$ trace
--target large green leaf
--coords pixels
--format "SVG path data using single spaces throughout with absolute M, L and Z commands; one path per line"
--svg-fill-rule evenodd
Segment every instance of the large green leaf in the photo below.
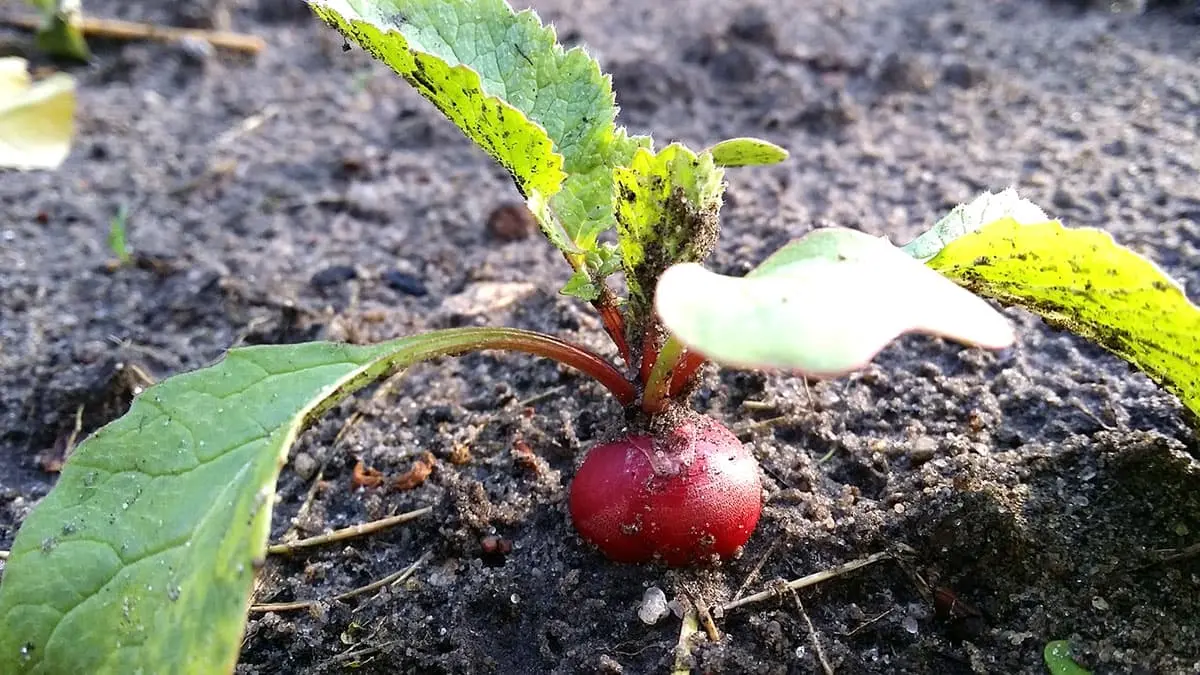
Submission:
M 711 252 L 719 235 L 719 213 L 724 189 L 722 169 L 715 165 L 712 155 L 706 152 L 698 156 L 682 145 L 672 143 L 656 154 L 648 149 L 638 149 L 628 167 L 619 167 L 614 170 L 617 198 L 618 243 L 626 273 L 630 302 L 634 307 L 633 316 L 648 316 L 652 291 L 661 274 L 672 264 L 703 261 Z
M 378 376 L 421 360 L 483 348 L 527 349 L 534 343 L 560 348 L 558 340 L 511 329 L 469 328 L 433 332 L 369 347 L 321 343 L 236 349 L 214 366 L 171 378 L 141 393 L 127 413 L 83 442 L 66 462 L 57 485 L 24 521 L 13 545 L 0 589 L 0 673 L 116 673 L 228 673 L 233 669 L 244 628 L 246 607 L 256 569 L 264 559 L 275 483 L 290 446 L 303 424 Z
M 628 163 L 636 148 L 650 144 L 647 138 L 632 138 L 614 124 L 616 108 L 609 78 L 601 74 L 598 64 L 579 48 L 565 50 L 556 43 L 553 30 L 543 26 L 533 11 L 515 12 L 502 0 L 307 0 L 318 15 L 403 76 L 476 143 L 508 169 L 549 239 L 564 252 L 580 254 L 597 248 L 597 235 L 613 225 L 611 168 Z
M 719 363 L 744 367 L 785 369 L 816 377 L 837 376 L 860 368 L 896 337 L 907 332 L 928 333 L 990 348 L 1004 348 L 1015 339 L 1008 321 L 984 301 L 942 277 L 883 240 L 849 229 L 826 227 L 783 247 L 744 278 L 721 276 L 692 263 L 670 267 L 659 280 L 655 306 L 666 327 L 686 346 Z
M 1151 262 L 1115 242 L 1109 234 L 1093 228 L 1065 228 L 1057 221 L 1026 224 L 1007 216 L 951 240 L 926 264 L 978 294 L 1030 310 L 1051 323 L 1092 340 L 1140 369 L 1161 386 L 1179 396 L 1187 408 L 1200 417 L 1200 309 L 1188 299 L 1181 287 Z

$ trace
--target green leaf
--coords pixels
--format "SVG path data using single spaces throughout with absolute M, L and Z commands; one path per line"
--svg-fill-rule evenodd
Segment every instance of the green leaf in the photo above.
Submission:
M 1064 640 L 1058 640 L 1047 643 L 1043 652 L 1043 659 L 1051 675 L 1092 675 L 1089 671 L 1077 664 L 1073 659 L 1068 641 Z
M 786 160 L 790 154 L 785 149 L 762 139 L 744 137 L 725 140 L 712 146 L 708 150 L 717 166 L 736 167 L 775 164 Z
M 846 228 L 819 229 L 779 250 L 744 278 L 721 276 L 692 263 L 669 268 L 658 283 L 656 308 L 665 325 L 686 346 L 719 363 L 741 367 L 786 369 L 815 377 L 835 377 L 862 367 L 897 336 L 910 332 L 928 333 L 989 348 L 1005 348 L 1015 340 L 1008 321 L 984 301 L 943 278 L 882 239 Z
M 319 16 L 403 76 L 475 142 L 509 171 L 549 240 L 561 250 L 575 255 L 596 248 L 598 235 L 613 225 L 611 168 L 628 163 L 636 148 L 649 145 L 649 138 L 632 138 L 614 124 L 616 108 L 609 78 L 601 74 L 598 64 L 580 49 L 563 50 L 556 42 L 553 30 L 543 26 L 532 10 L 514 13 L 504 0 L 307 0 Z
M 560 349 L 559 341 L 512 329 L 473 328 L 439 331 L 368 347 L 321 343 L 235 349 L 213 366 L 171 378 L 141 393 L 127 413 L 83 442 L 65 463 L 58 484 L 24 521 L 13 545 L 0 588 L 0 673 L 232 673 L 244 629 L 246 607 L 256 570 L 264 559 L 276 479 L 289 447 L 304 424 L 377 377 L 427 358 L 487 348 L 521 348 L 537 341 Z
M 629 166 L 616 168 L 613 175 L 617 193 L 618 244 L 626 274 L 632 317 L 648 316 L 652 300 L 651 293 L 662 273 L 672 264 L 703 261 L 711 253 L 719 234 L 719 213 L 724 189 L 723 170 L 715 165 L 712 155 L 706 152 L 697 155 L 682 145 L 672 143 L 656 154 L 646 149 L 638 149 Z
M 587 270 L 578 270 L 569 278 L 567 282 L 560 291 L 562 294 L 579 298 L 585 301 L 591 302 L 599 298 L 601 293 L 600 289 L 594 281 Z
M 59 73 L 34 83 L 29 75 L 25 60 L 17 57 L 0 58 L 0 167 L 27 170 L 57 168 L 69 154 L 74 131 L 75 91 L 74 80 L 68 75 Z
M 985 225 L 1009 217 L 1026 224 L 1042 223 L 1051 219 L 1037 205 L 1018 196 L 1014 189 L 1010 188 L 997 193 L 985 192 L 967 204 L 957 206 L 930 229 L 902 248 L 906 253 L 923 262 L 930 260 L 940 252 L 948 243 Z
M 1028 309 L 1048 322 L 1088 338 L 1146 373 L 1152 380 L 1178 396 L 1191 412 L 1200 416 L 1200 309 L 1188 299 L 1182 289 L 1153 263 L 1116 243 L 1109 234 L 1093 228 L 1065 228 L 1057 220 L 1026 225 L 1008 216 L 949 242 L 927 265 L 978 294 Z
M 31 4 L 40 9 L 43 16 L 43 24 L 38 30 L 35 36 L 35 43 L 39 49 L 49 55 L 84 61 L 90 60 L 91 54 L 81 32 L 82 10 L 80 0 L 31 0 Z

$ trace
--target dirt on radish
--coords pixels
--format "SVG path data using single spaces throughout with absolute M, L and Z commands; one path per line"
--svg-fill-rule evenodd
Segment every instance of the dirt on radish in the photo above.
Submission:
M 273 535 L 311 534 L 431 504 L 432 515 L 381 535 L 267 563 L 255 598 L 262 603 L 328 598 L 431 557 L 409 581 L 381 593 L 304 612 L 253 616 L 238 672 L 662 673 L 674 664 L 680 622 L 672 615 L 650 626 L 637 617 L 647 587 L 715 604 L 878 551 L 911 546 L 915 555 L 719 616 L 720 639 L 694 648 L 694 672 L 820 672 L 813 635 L 838 673 L 1041 672 L 1045 642 L 1067 638 L 1081 663 L 1099 672 L 1193 672 L 1200 643 L 1200 603 L 1194 590 L 1200 497 L 1196 436 L 1174 399 L 1099 350 L 1017 313 L 1019 346 L 997 356 L 907 337 L 863 373 L 809 387 L 789 376 L 710 372 L 695 398 L 699 409 L 739 434 L 761 467 L 767 502 L 742 555 L 712 568 L 613 565 L 572 531 L 567 488 L 589 448 L 626 434 L 621 411 L 597 384 L 530 356 L 477 355 L 417 368 L 341 407 L 304 436 L 283 476 Z M 117 363 L 160 376 L 209 362 L 231 344 L 314 339 L 378 340 L 435 326 L 505 324 L 565 335 L 596 349 L 610 349 L 591 311 L 552 292 L 567 276 L 557 253 L 535 239 L 503 243 L 487 231 L 488 214 L 517 197 L 507 177 L 403 83 L 302 12 L 281 11 L 279 0 L 231 1 L 233 28 L 263 35 L 271 46 L 256 62 L 151 43 L 103 43 L 81 76 L 80 144 L 60 173 L 4 174 L 0 192 L 0 550 L 54 478 L 38 460 L 66 447 L 82 404 L 82 434 L 129 397 L 109 376 Z M 942 0 L 804 2 L 795 9 L 728 1 L 659 3 L 538 0 L 532 3 L 566 40 L 586 42 L 613 73 L 625 125 L 694 144 L 752 133 L 792 149 L 788 164 L 731 175 L 715 267 L 734 274 L 817 224 L 840 224 L 905 241 L 953 204 L 1010 184 L 1072 224 L 1107 228 L 1193 288 L 1200 282 L 1200 190 L 1194 103 L 1200 99 L 1200 43 L 1187 6 L 1120 15 L 1036 0 L 965 4 Z M 129 246 L 163 264 L 112 271 L 105 267 L 107 223 L 122 204 L 130 207 Z M 393 477 L 405 474 L 426 451 L 438 459 L 427 479 L 409 489 L 353 486 L 357 461 Z M 168 23 L 173 17 L 160 3 L 91 1 L 89 14 Z M 543 462 L 528 463 L 512 450 L 520 440 Z

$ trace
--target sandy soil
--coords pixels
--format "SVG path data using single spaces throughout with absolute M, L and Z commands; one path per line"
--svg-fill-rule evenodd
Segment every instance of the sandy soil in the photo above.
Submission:
M 518 356 L 480 355 L 423 366 L 344 405 L 304 436 L 281 480 L 274 537 L 289 529 L 321 465 L 324 481 L 295 530 L 304 535 L 431 504 L 433 515 L 385 534 L 267 564 L 257 596 L 260 602 L 326 599 L 430 556 L 406 584 L 380 595 L 322 604 L 321 610 L 253 616 L 238 672 L 662 673 L 673 663 L 678 619 L 645 625 L 636 613 L 647 586 L 713 603 L 880 551 L 913 549 L 904 566 L 888 561 L 815 587 L 731 611 L 717 621 L 722 637 L 694 648 L 696 673 L 819 673 L 818 641 L 831 667 L 842 673 L 1041 673 L 1044 643 L 1064 638 L 1096 673 L 1187 673 L 1200 671 L 1200 557 L 1158 563 L 1200 538 L 1200 469 L 1195 432 L 1177 401 L 1096 348 L 1013 311 L 1021 345 L 997 357 L 918 337 L 903 340 L 860 375 L 813 386 L 811 400 L 794 378 L 713 372 L 695 404 L 745 433 L 766 473 L 769 497 L 761 526 L 741 558 L 714 570 L 610 565 L 575 536 L 566 517 L 565 488 L 586 447 L 613 433 L 619 410 L 598 387 L 554 365 Z M 232 344 L 326 339 L 377 340 L 431 327 L 490 322 L 547 330 L 604 349 L 604 339 L 588 309 L 555 294 L 566 269 L 542 241 L 498 242 L 484 228 L 491 210 L 517 197 L 506 177 L 402 82 L 286 0 L 247 0 L 231 7 L 233 27 L 265 36 L 270 50 L 255 61 L 151 44 L 96 44 L 97 62 L 82 70 L 79 145 L 62 171 L 0 177 L 0 548 L 54 480 L 44 469 L 65 446 L 81 404 L 85 433 L 121 413 L 136 382 L 133 365 L 156 377 L 208 363 Z M 613 73 L 626 125 L 699 146 L 729 136 L 759 135 L 792 149 L 793 159 L 777 167 L 733 172 L 716 268 L 745 271 L 777 246 L 817 225 L 835 223 L 906 241 L 950 207 L 984 189 L 1013 185 L 1072 225 L 1103 227 L 1194 289 L 1200 281 L 1200 32 L 1190 5 L 1119 14 L 1042 1 L 866 0 L 748 4 L 732 1 L 541 0 L 532 3 L 566 40 L 586 42 Z M 427 482 L 411 490 L 352 488 L 355 461 L 398 475 L 427 449 L 440 461 Z M 143 264 L 110 272 L 105 241 L 109 220 L 122 204 L 131 210 L 130 241 Z M 170 22 L 170 3 L 92 1 L 95 15 Z M 519 437 L 543 459 L 533 471 L 512 454 Z M 960 599 L 954 609 L 931 602 L 921 581 Z M 492 534 L 512 544 L 507 555 L 483 552 Z M 466 464 L 449 461 L 457 445 L 470 448 Z

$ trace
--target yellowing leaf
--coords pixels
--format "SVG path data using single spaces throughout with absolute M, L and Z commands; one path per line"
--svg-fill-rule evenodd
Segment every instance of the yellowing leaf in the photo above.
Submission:
M 480 147 L 508 170 L 551 243 L 570 255 L 582 255 L 597 248 L 599 234 L 613 225 L 612 168 L 627 163 L 637 148 L 650 144 L 647 138 L 632 137 L 614 124 L 616 109 L 610 81 L 583 49 L 565 49 L 556 43 L 553 30 L 542 25 L 536 14 L 529 10 L 514 13 L 504 0 L 447 1 L 439 0 L 307 0 L 317 15 L 400 74 Z
M 1051 323 L 1094 341 L 1138 368 L 1161 386 L 1179 396 L 1186 407 L 1200 416 L 1200 309 L 1188 299 L 1181 288 L 1150 261 L 1117 244 L 1107 232 L 1089 228 L 1065 228 L 1057 221 L 1023 224 L 1008 216 L 947 243 L 927 265 L 980 295 L 1029 309 Z
M 618 244 L 625 269 L 630 301 L 635 306 L 633 316 L 646 316 L 652 301 L 652 290 L 663 271 L 673 263 L 698 262 L 707 258 L 716 242 L 719 230 L 718 216 L 723 190 L 723 170 L 715 165 L 711 155 L 703 152 L 698 156 L 680 144 L 671 144 L 657 153 L 639 148 L 628 167 L 614 168 L 613 178 L 616 189 L 616 214 L 618 226 Z
M 0 58 L 0 167 L 27 170 L 56 168 L 64 161 L 69 152 L 74 130 L 73 118 L 75 107 L 74 82 L 70 76 L 58 73 L 36 83 L 32 82 L 22 58 Z
M 948 243 L 985 225 L 1009 217 L 1023 224 L 1043 223 L 1051 219 L 1037 205 L 1020 197 L 1014 189 L 1009 188 L 997 193 L 985 192 L 968 203 L 957 206 L 930 229 L 901 248 L 907 253 L 924 263 L 937 255 Z
M 718 363 L 743 367 L 784 369 L 815 377 L 834 377 L 861 368 L 898 335 L 910 332 L 928 333 L 990 348 L 1005 348 L 1015 339 L 1009 322 L 984 301 L 943 278 L 882 239 L 844 228 L 825 228 L 787 245 L 742 279 L 712 273 L 693 263 L 670 267 L 659 280 L 655 306 L 664 324 L 684 345 Z

